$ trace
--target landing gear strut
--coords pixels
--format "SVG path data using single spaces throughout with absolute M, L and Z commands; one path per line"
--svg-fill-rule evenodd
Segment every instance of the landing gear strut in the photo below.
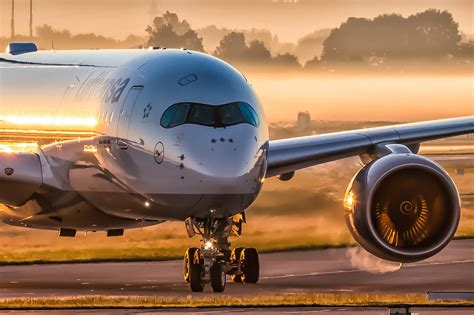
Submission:
M 219 219 L 190 219 L 186 220 L 186 227 L 190 237 L 198 234 L 202 236 L 200 248 L 187 248 L 184 258 L 184 280 L 189 283 L 190 287 L 193 292 L 203 292 L 206 283 L 210 283 L 214 292 L 224 292 L 226 285 L 227 275 L 231 276 L 233 281 L 239 283 L 257 283 L 259 278 L 259 259 L 257 250 L 254 248 L 247 248 L 239 247 L 231 250 L 228 238 L 232 233 L 240 233 L 242 229 L 242 221 L 236 221 L 231 218 Z

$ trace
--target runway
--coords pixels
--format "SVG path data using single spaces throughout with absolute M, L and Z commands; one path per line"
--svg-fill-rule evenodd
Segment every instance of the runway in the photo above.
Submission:
M 406 292 L 423 293 L 430 291 L 474 291 L 474 240 L 459 240 L 451 242 L 442 252 L 426 261 L 404 265 L 399 271 L 376 273 L 380 268 L 375 261 L 367 263 L 367 257 L 354 255 L 355 248 L 349 248 L 273 253 L 260 255 L 261 261 L 261 280 L 257 285 L 231 283 L 230 278 L 224 295 L 236 296 L 311 293 L 350 292 L 402 293 Z M 216 296 L 208 285 L 203 293 L 192 293 L 182 279 L 182 261 L 164 261 L 162 262 L 141 262 L 107 263 L 0 266 L 0 298 L 13 297 L 63 296 L 82 295 L 97 295 L 186 296 L 191 294 L 198 296 Z M 367 265 L 362 269 L 373 269 L 369 271 L 360 270 L 361 263 L 353 260 L 360 260 Z
M 72 314 L 77 315 L 149 315 L 153 314 L 158 315 L 179 315 L 184 313 L 190 315 L 208 315 L 227 314 L 232 315 L 236 314 L 255 315 L 273 315 L 278 314 L 291 315 L 303 314 L 304 315 L 324 313 L 350 315 L 388 315 L 388 308 L 381 307 L 377 308 L 334 307 L 284 307 L 282 308 L 241 308 L 197 309 L 134 309 L 76 310 L 42 310 L 20 311 L 0 311 L 0 314 L 31 315 L 39 315 L 43 314 L 54 315 L 68 315 Z M 411 315 L 473 315 L 473 309 L 468 307 L 452 308 L 441 308 L 428 307 L 424 308 L 410 308 Z

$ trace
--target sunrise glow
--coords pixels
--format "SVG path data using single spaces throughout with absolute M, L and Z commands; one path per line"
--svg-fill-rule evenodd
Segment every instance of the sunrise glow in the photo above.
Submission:
M 0 121 L 10 125 L 33 126 L 43 126 L 66 127 L 74 127 L 91 128 L 96 126 L 97 122 L 96 118 L 90 117 L 65 117 L 43 116 L 29 116 L 11 115 L 6 116 L 0 116 Z
M 0 153 L 22 153 L 33 152 L 37 150 L 38 144 L 36 143 L 0 143 Z

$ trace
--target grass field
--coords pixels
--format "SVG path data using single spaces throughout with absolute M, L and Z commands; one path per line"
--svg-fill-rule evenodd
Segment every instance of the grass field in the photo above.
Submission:
M 120 296 L 116 297 L 98 296 L 60 297 L 38 298 L 20 298 L 0 299 L 0 309 L 60 309 L 87 308 L 174 308 L 197 307 L 269 307 L 276 306 L 280 307 L 289 306 L 345 306 L 368 307 L 387 306 L 401 304 L 416 306 L 434 306 L 438 305 L 449 306 L 473 306 L 472 302 L 446 301 L 428 301 L 425 294 L 349 294 L 343 294 L 311 294 L 289 295 L 263 295 L 251 297 L 235 297 L 227 296 L 205 297 L 194 297 L 190 295 L 185 297 L 154 297 Z

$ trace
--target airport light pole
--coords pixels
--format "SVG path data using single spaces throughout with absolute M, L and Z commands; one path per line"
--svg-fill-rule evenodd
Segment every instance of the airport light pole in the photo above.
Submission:
M 34 37 L 33 36 L 33 0 L 30 0 L 30 19 L 29 24 L 30 38 Z
M 14 25 L 15 27 L 14 18 L 15 2 L 16 1 L 12 0 L 11 11 L 11 38 L 13 38 L 15 34 Z

